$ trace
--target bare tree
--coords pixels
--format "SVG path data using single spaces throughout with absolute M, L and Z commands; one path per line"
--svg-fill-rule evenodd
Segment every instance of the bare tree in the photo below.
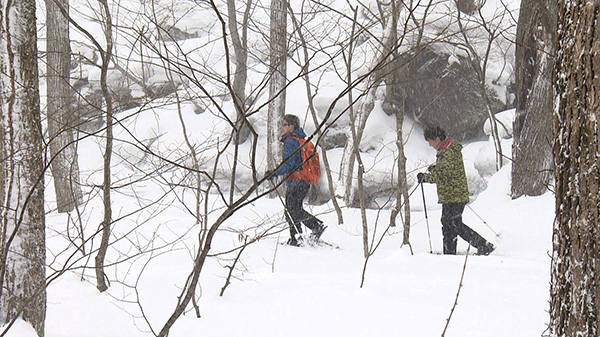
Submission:
M 279 137 L 282 117 L 285 113 L 286 86 L 287 60 L 287 31 L 286 27 L 287 9 L 287 0 L 272 0 L 270 9 L 271 13 L 270 18 L 271 22 L 270 27 L 270 53 L 269 57 L 270 65 L 269 93 L 270 101 L 268 108 L 267 135 L 267 152 L 268 168 L 272 169 L 278 165 L 281 160 L 281 151 L 279 141 Z
M 599 268 L 600 249 L 598 245 L 600 234 L 598 223 L 600 211 L 599 154 L 600 142 L 598 93 L 600 89 L 597 71 L 600 60 L 600 33 L 595 23 L 600 19 L 600 5 L 597 1 L 585 0 L 568 1 L 560 0 L 559 4 L 557 46 L 555 97 L 558 103 L 554 116 L 554 141 L 553 146 L 556 186 L 556 219 L 553 238 L 554 245 L 551 278 L 550 327 L 551 336 L 595 336 L 599 335 L 598 316 L 600 309 L 600 298 L 597 293 L 600 288 Z
M 552 122 L 551 113 L 553 109 L 553 95 L 552 90 L 557 12 L 557 3 L 552 1 L 524 0 L 521 3 L 517 33 L 515 69 L 516 97 L 516 115 L 513 125 L 513 156 L 511 194 L 515 198 L 524 195 L 540 195 L 547 191 L 547 186 L 552 178 Z
M 2 155 L 0 162 L 0 187 L 2 187 L 0 213 L 0 325 L 12 325 L 16 319 L 22 318 L 33 326 L 39 336 L 43 336 L 46 311 L 45 266 L 45 224 L 42 144 L 43 138 L 41 130 L 37 56 L 36 22 L 35 17 L 36 6 L 34 1 L 21 1 L 2 1 L 1 5 L 3 9 L 0 19 L 0 86 L 0 147 Z
M 62 10 L 68 13 L 69 5 L 68 0 L 46 0 L 47 62 L 47 109 L 50 153 L 52 159 L 51 168 L 53 176 L 58 212 L 69 212 L 82 202 L 82 196 L 79 178 L 79 168 L 77 160 L 77 145 L 74 141 L 74 130 L 75 114 L 71 109 L 70 103 L 72 95 L 72 91 L 69 81 L 71 66 L 71 53 L 69 35 L 69 23 L 67 17 L 63 15 Z
M 102 62 L 101 67 L 101 84 L 106 110 L 106 137 L 103 167 L 103 183 L 102 187 L 103 191 L 104 218 L 100 225 L 102 233 L 100 247 L 95 258 L 95 266 L 97 289 L 102 292 L 108 289 L 107 279 L 104 270 L 104 262 L 109 243 L 111 232 L 112 216 L 111 193 L 111 178 L 112 172 L 111 167 L 111 163 L 113 148 L 113 103 L 107 81 L 108 66 L 111 61 L 113 48 L 112 29 L 112 21 L 110 9 L 106 0 L 100 0 L 102 15 L 105 20 L 104 27 L 104 33 L 106 41 L 106 48 L 100 50 Z
M 360 144 L 367 121 L 374 107 L 377 91 L 384 80 L 391 73 L 390 66 L 397 56 L 397 51 L 401 44 L 401 40 L 398 36 L 398 25 L 400 13 L 405 8 L 401 2 L 394 1 L 385 4 L 378 2 L 381 13 L 381 24 L 383 28 L 383 36 L 375 41 L 374 47 L 376 57 L 373 61 L 366 84 L 366 88 L 356 112 L 350 107 L 349 112 L 351 123 L 351 140 L 346 147 L 352 151 L 346 153 L 347 161 L 345 175 L 345 196 L 347 204 L 352 200 L 353 188 L 352 189 L 354 161 L 358 162 L 358 189 L 360 205 L 362 212 L 364 256 L 367 260 L 370 253 L 368 228 L 365 213 L 365 193 L 363 183 L 365 168 L 360 157 Z M 348 83 L 352 83 L 351 72 L 351 55 L 347 59 L 347 69 Z M 402 171 L 403 152 L 399 150 L 399 167 Z M 400 142 L 399 146 L 403 146 L 401 126 L 400 124 Z M 399 210 L 392 212 L 393 224 Z M 404 115 L 397 115 L 401 125 Z M 349 101 L 353 102 L 352 90 L 349 94 Z M 397 209 L 401 203 L 400 198 L 397 199 Z M 408 231 L 406 231 L 405 241 L 408 241 Z M 393 82 L 392 76 L 387 80 Z M 403 178 L 405 182 L 406 177 L 404 172 Z M 399 198 L 402 193 L 396 194 Z
M 359 105 L 355 112 L 351 105 L 349 114 L 351 122 L 351 131 L 349 135 L 349 140 L 346 145 L 344 157 L 344 172 L 341 177 L 345 187 L 344 198 L 348 206 L 352 203 L 354 196 L 353 181 L 354 183 L 354 166 L 357 159 L 356 157 L 360 150 L 359 148 L 367 121 L 375 105 L 377 91 L 385 78 L 386 65 L 390 62 L 391 52 L 397 48 L 396 44 L 397 40 L 391 39 L 397 35 L 391 33 L 397 29 L 389 11 L 384 11 L 376 21 L 383 26 L 383 37 L 372 37 L 371 41 L 376 57 L 371 60 L 369 66 L 369 75 L 366 79 L 365 83 L 365 87 L 358 100 Z M 352 55 L 348 54 L 346 60 L 346 70 L 347 82 L 349 87 L 354 80 L 352 77 Z M 359 31 L 352 34 L 353 38 L 351 42 L 356 43 L 356 37 L 368 30 L 364 27 L 360 27 Z M 348 100 L 351 104 L 355 103 L 355 99 L 351 90 L 348 93 Z M 357 18 L 358 8 L 354 8 L 354 17 Z M 383 6 L 382 2 L 378 2 L 378 6 Z
M 246 109 L 248 105 L 246 101 L 247 97 L 245 92 L 247 79 L 248 66 L 247 62 L 248 58 L 248 43 L 247 36 L 249 16 L 252 5 L 252 0 L 247 0 L 241 23 L 238 23 L 236 5 L 234 0 L 227 0 L 228 23 L 229 31 L 231 35 L 231 41 L 234 47 L 235 63 L 235 69 L 232 92 L 234 102 L 234 106 L 237 114 L 236 129 L 238 133 L 236 140 L 237 143 L 244 143 L 250 134 L 247 124 L 249 123 L 246 116 Z

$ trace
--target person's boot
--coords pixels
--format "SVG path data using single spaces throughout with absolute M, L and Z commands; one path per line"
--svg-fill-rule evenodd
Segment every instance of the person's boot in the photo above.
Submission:
M 326 225 L 325 225 L 321 222 L 319 222 L 319 223 L 316 227 L 312 229 L 312 238 L 317 242 L 327 227 Z
M 488 242 L 483 246 L 478 248 L 477 251 L 476 255 L 489 256 L 495 249 L 494 245 Z
M 304 240 L 302 236 L 297 234 L 295 236 L 289 239 L 288 240 L 286 243 L 288 245 L 299 247 L 303 247 L 304 245 Z

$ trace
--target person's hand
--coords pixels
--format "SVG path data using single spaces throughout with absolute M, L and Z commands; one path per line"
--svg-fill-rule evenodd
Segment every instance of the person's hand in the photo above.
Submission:
M 417 177 L 418 183 L 423 183 L 425 179 L 425 174 L 421 172 L 417 174 Z
M 435 164 L 431 165 L 427 168 L 428 173 L 429 172 L 433 172 L 435 170 L 436 166 Z

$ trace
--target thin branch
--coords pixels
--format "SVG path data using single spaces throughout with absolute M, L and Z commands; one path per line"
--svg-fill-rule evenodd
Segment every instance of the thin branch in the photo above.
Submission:
M 459 285 L 456 296 L 455 301 L 451 309 L 450 313 L 443 331 L 441 337 L 444 337 L 450 322 L 455 309 L 456 308 L 458 304 L 458 300 L 462 286 L 465 273 L 471 245 L 469 245 L 467 249 L 460 280 Z

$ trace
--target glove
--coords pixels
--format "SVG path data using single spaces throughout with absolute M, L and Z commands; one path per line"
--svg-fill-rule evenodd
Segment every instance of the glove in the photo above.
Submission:
M 432 172 L 435 171 L 436 167 L 435 163 L 434 165 L 430 165 L 427 169 L 428 172 Z
M 417 177 L 418 183 L 423 183 L 425 179 L 425 174 L 421 172 L 417 174 Z

